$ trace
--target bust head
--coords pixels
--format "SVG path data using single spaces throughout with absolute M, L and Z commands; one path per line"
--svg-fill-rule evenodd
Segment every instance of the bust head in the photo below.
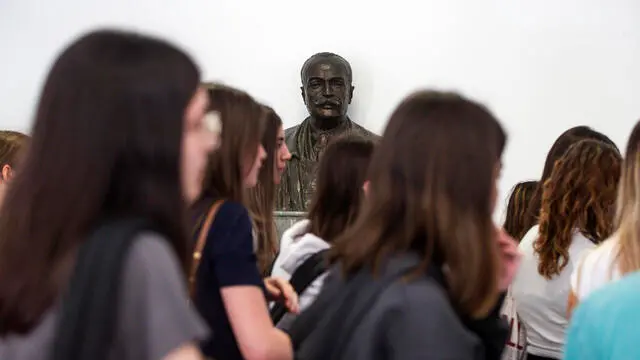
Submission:
M 317 121 L 317 125 L 324 125 L 321 123 L 335 123 L 335 121 L 345 117 L 353 95 L 354 88 L 352 85 L 352 72 L 350 64 L 343 58 L 337 54 L 326 52 L 322 52 L 314 55 L 307 59 L 303 65 L 301 71 L 301 78 L 302 84 L 301 89 L 303 100 L 312 118 Z

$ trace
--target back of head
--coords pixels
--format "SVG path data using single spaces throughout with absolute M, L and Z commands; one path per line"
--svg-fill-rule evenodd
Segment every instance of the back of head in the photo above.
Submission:
M 184 112 L 199 85 L 199 71 L 190 58 L 180 50 L 163 41 L 131 33 L 104 30 L 90 33 L 76 40 L 59 55 L 48 75 L 38 103 L 29 151 L 3 204 L 7 209 L 0 218 L 0 334 L 28 331 L 56 298 L 72 261 L 70 256 L 96 224 L 106 217 L 139 216 L 155 221 L 159 229 L 167 234 L 179 256 L 186 261 L 186 245 L 183 218 L 184 201 L 181 187 L 180 168 Z
M 526 225 L 530 223 L 531 219 L 526 218 L 530 216 L 530 214 L 527 210 L 532 197 L 535 190 L 538 185 L 538 181 L 525 181 L 515 185 L 511 192 L 508 202 L 505 221 L 503 227 L 506 232 L 519 242 L 529 229 Z
M 309 231 L 331 244 L 357 217 L 364 195 L 363 188 L 375 144 L 371 141 L 355 135 L 346 135 L 332 141 L 322 155 L 318 167 L 316 179 L 316 190 L 310 206 L 308 217 L 310 221 Z
M 626 149 L 617 201 L 617 220 L 619 240 L 619 247 L 617 251 L 619 270 L 624 274 L 632 272 L 640 269 L 640 122 L 638 122 L 633 129 L 629 138 Z
M 463 313 L 472 316 L 483 316 L 494 306 L 498 292 L 498 259 L 492 215 L 496 192 L 495 186 L 501 156 L 506 140 L 505 132 L 492 114 L 483 106 L 456 94 L 431 91 L 420 91 L 409 96 L 395 109 L 370 163 L 368 196 L 357 220 L 338 241 L 340 257 L 347 273 L 372 266 L 375 272 L 380 265 L 379 261 L 395 254 L 410 252 L 417 254 L 423 259 L 415 274 L 423 273 L 430 264 L 447 267 L 448 290 L 452 301 Z M 479 279 L 478 273 L 486 274 Z
M 610 145 L 596 140 L 582 140 L 572 145 L 569 149 L 556 163 L 550 176 L 543 186 L 542 205 L 540 216 L 539 238 L 536 242 L 534 248 L 539 257 L 538 273 L 549 279 L 560 272 L 569 262 L 569 250 L 576 230 L 595 243 L 599 243 L 611 234 L 613 227 L 613 216 L 618 185 L 621 171 L 622 159 L 617 149 Z
M 607 136 L 587 126 L 576 126 L 565 131 L 558 137 L 548 152 L 545 162 L 542 175 L 537 188 L 533 195 L 529 208 L 529 213 L 528 217 L 532 223 L 525 224 L 528 230 L 537 223 L 541 207 L 542 191 L 542 187 L 544 183 L 550 176 L 555 163 L 563 156 L 572 145 L 581 140 L 589 139 L 599 141 L 614 147 L 617 151 L 618 149 L 614 142 Z
M 221 144 L 217 151 L 212 153 L 207 167 L 203 189 L 204 198 L 217 197 L 240 202 L 245 202 L 245 195 L 244 180 L 252 165 L 259 147 L 265 126 L 266 110 L 246 92 L 220 84 L 209 84 L 210 110 L 217 112 L 220 116 L 222 127 L 220 138 Z
M 5 165 L 9 165 L 12 169 L 19 160 L 19 156 L 22 155 L 23 150 L 29 138 L 27 135 L 16 131 L 0 130 L 0 171 Z

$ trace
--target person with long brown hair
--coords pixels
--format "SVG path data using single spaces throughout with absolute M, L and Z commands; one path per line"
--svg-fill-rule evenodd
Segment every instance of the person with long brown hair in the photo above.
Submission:
M 199 70 L 189 56 L 169 43 L 138 34 L 101 29 L 78 38 L 59 55 L 48 74 L 38 102 L 29 148 L 3 202 L 0 219 L 0 358 L 13 360 L 68 359 L 132 359 L 197 360 L 202 358 L 196 343 L 209 335 L 206 325 L 189 305 L 185 283 L 189 246 L 185 219 L 187 205 L 198 197 L 208 154 L 215 146 L 216 136 L 211 133 L 204 120 L 208 105 L 206 91 L 200 87 Z M 121 264 L 98 283 L 84 283 L 85 289 L 99 298 L 79 297 L 73 285 L 82 283 L 81 279 L 92 279 L 96 274 L 79 271 L 99 259 L 102 274 L 116 262 L 113 247 L 127 239 L 111 236 L 101 238 L 103 246 L 98 254 L 85 251 L 100 228 L 129 219 L 142 219 L 153 224 L 133 236 Z M 74 324 L 74 319 L 92 334 L 99 330 L 104 336 L 88 340 L 86 331 L 77 333 L 64 324 Z M 81 310 L 104 301 L 103 306 L 88 314 Z M 106 285 L 113 280 L 117 285 L 113 289 Z M 87 316 L 73 317 L 77 311 Z M 64 356 L 69 349 L 75 356 Z M 77 355 L 81 347 L 85 357 Z M 104 313 L 114 315 L 105 320 Z
M 371 157 L 375 147 L 374 142 L 355 134 L 342 136 L 333 140 L 321 156 L 316 177 L 316 187 L 307 218 L 296 223 L 283 233 L 279 254 L 273 266 L 272 275 L 286 279 L 290 279 L 306 260 L 319 253 L 330 248 L 333 243 L 357 218 L 364 195 L 364 186 Z M 324 277 L 321 273 L 300 293 L 300 307 L 303 311 L 313 302 L 322 288 Z M 277 324 L 278 328 L 287 329 L 295 318 L 295 314 L 287 314 Z
M 271 278 L 263 280 L 257 265 L 255 249 L 255 231 L 248 210 L 247 189 L 256 186 L 260 169 L 266 156 L 261 141 L 266 123 L 265 118 L 267 114 L 264 107 L 258 103 L 246 92 L 219 84 L 209 84 L 210 110 L 220 118 L 222 126 L 220 149 L 210 155 L 205 176 L 202 196 L 193 208 L 196 221 L 193 233 L 196 239 L 194 262 L 198 268 L 192 267 L 192 295 L 195 306 L 211 328 L 214 336 L 202 344 L 201 349 L 206 356 L 216 359 L 233 360 L 288 360 L 292 358 L 291 344 L 288 336 L 274 327 L 269 316 L 266 295 L 272 300 L 280 297 L 293 312 L 297 311 L 297 297 L 288 283 Z
M 527 222 L 522 225 L 527 231 L 538 224 L 542 203 L 543 186 L 550 176 L 555 164 L 566 152 L 572 145 L 582 140 L 588 139 L 600 141 L 610 145 L 619 151 L 615 143 L 608 137 L 604 134 L 597 131 L 587 126 L 582 125 L 570 128 L 563 132 L 555 141 L 547 154 L 544 165 L 542 174 L 530 202 L 528 213 L 524 218 Z
M 519 242 L 529 229 L 528 224 L 531 224 L 530 213 L 528 210 L 534 192 L 538 185 L 538 181 L 526 181 L 516 184 L 512 189 L 507 206 L 505 219 L 503 227 L 507 234 Z
M 13 176 L 15 170 L 24 152 L 26 144 L 29 138 L 27 135 L 16 131 L 4 130 L 0 130 L 0 204 L 2 201 L 8 184 Z
M 531 359 L 561 359 L 566 329 L 568 323 L 567 310 L 571 274 L 576 264 L 585 251 L 593 248 L 612 233 L 617 186 L 620 177 L 622 158 L 616 148 L 604 142 L 593 140 L 581 140 L 573 145 L 556 163 L 549 178 L 543 186 L 542 207 L 539 225 L 532 228 L 523 238 L 519 247 L 523 255 L 523 260 L 512 290 L 519 314 L 527 330 L 528 353 Z
M 259 270 L 264 277 L 268 276 L 278 250 L 278 243 L 276 226 L 274 218 L 274 214 L 277 191 L 277 187 L 280 183 L 282 175 L 291 156 L 285 141 L 283 125 L 281 118 L 272 108 L 265 106 L 266 116 L 265 130 L 262 139 L 262 144 L 266 153 L 266 158 L 258 176 L 258 182 L 256 186 L 248 190 L 249 211 L 256 229 L 256 252 Z
M 592 292 L 607 283 L 618 279 L 640 269 L 640 215 L 637 210 L 640 206 L 640 122 L 638 122 L 633 129 L 628 140 L 616 204 L 616 230 L 609 238 L 584 257 L 572 274 L 572 288 L 569 306 L 571 310 L 580 301 L 584 299 Z
M 514 272 L 502 277 L 505 263 L 501 256 L 496 227 L 492 220 L 497 194 L 497 182 L 501 167 L 501 157 L 506 141 L 506 134 L 497 120 L 484 106 L 456 94 L 433 91 L 419 91 L 407 97 L 394 111 L 371 160 L 367 197 L 356 220 L 335 242 L 334 258 L 339 262 L 326 279 L 322 292 L 311 307 L 300 315 L 290 332 L 300 359 L 495 359 L 499 357 L 506 340 L 507 327 L 498 316 L 500 294 L 506 289 L 504 283 Z M 508 258 L 513 259 L 515 245 L 512 240 Z

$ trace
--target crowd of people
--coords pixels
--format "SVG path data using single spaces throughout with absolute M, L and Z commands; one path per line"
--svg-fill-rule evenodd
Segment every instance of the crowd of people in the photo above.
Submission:
M 274 219 L 277 189 L 291 155 L 284 140 L 283 123 L 275 110 L 238 88 L 202 81 L 198 67 L 185 52 L 163 40 L 121 31 L 101 30 L 79 37 L 60 54 L 49 72 L 40 95 L 30 136 L 0 130 L 0 360 L 78 359 L 255 360 L 332 359 L 474 359 L 639 359 L 636 347 L 640 273 L 640 192 L 640 122 L 632 131 L 624 155 L 608 137 L 584 125 L 563 132 L 550 149 L 540 179 L 516 184 L 510 196 L 503 226 L 493 222 L 507 133 L 492 112 L 480 103 L 456 93 L 426 90 L 409 93 L 393 112 L 380 139 L 370 140 L 353 134 L 333 139 L 319 161 L 315 191 L 305 219 L 295 224 L 278 240 Z

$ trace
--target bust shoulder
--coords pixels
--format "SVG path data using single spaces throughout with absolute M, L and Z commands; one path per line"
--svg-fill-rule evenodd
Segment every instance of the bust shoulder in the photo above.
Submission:
M 354 122 L 353 123 L 353 130 L 359 135 L 365 138 L 376 141 L 380 139 L 382 137 L 368 130 L 362 126 Z

